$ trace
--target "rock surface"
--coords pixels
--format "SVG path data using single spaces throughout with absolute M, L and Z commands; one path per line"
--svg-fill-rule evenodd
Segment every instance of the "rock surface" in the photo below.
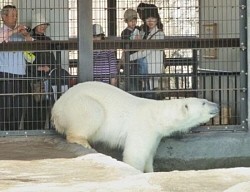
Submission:
M 63 191 L 72 192 L 82 191 L 113 192 L 121 191 L 150 192 L 160 192 L 164 191 L 175 192 L 194 192 L 198 191 L 205 192 L 250 192 L 250 168 L 243 168 L 220 169 L 196 171 L 178 171 L 150 173 L 144 174 L 124 163 L 102 154 L 84 150 L 80 146 L 66 144 L 63 138 L 46 137 L 44 138 L 37 137 L 33 138 L 22 138 L 20 139 L 0 138 L 1 149 L 0 150 L 0 192 L 33 192 L 42 191 L 59 192 Z M 5 154 L 2 154 L 3 150 L 5 150 Z M 11 155 L 7 154 L 14 153 Z

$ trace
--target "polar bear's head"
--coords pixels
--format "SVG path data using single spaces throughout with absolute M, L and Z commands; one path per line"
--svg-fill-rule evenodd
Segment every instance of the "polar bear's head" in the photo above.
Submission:
M 163 115 L 164 115 L 165 119 L 161 121 L 165 124 L 164 128 L 164 135 L 178 131 L 185 132 L 189 130 L 189 129 L 193 127 L 207 122 L 212 118 L 218 114 L 219 110 L 218 105 L 205 99 L 193 98 L 186 98 L 182 99 L 175 99 L 167 101 L 165 107 L 164 111 L 165 111 Z
M 186 128 L 190 128 L 200 124 L 208 122 L 209 120 L 217 115 L 219 111 L 219 108 L 217 104 L 209 101 L 205 99 L 193 98 L 184 98 L 186 99 L 181 99 L 181 112 L 183 115 L 183 124 L 184 122 Z

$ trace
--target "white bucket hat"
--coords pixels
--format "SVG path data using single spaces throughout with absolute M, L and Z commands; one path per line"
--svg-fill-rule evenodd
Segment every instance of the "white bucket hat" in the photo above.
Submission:
M 50 23 L 46 20 L 45 16 L 40 13 L 36 13 L 35 16 L 32 17 L 32 29 L 33 29 L 37 26 L 44 24 L 46 25 L 50 25 Z
M 102 26 L 98 24 L 94 24 L 93 27 L 93 35 L 99 35 L 103 34 L 104 36 L 104 32 Z

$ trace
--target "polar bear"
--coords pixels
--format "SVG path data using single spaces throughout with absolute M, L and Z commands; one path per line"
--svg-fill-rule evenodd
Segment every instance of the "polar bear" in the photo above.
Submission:
M 164 136 L 168 136 L 177 131 L 187 131 L 192 127 L 208 121 L 219 113 L 218 105 L 204 99 L 192 98 L 165 100 L 154 100 L 136 97 L 118 88 L 102 82 L 85 82 L 74 86 L 61 96 L 55 103 L 52 109 L 52 122 L 58 132 L 66 135 L 67 141 L 71 143 L 77 143 L 89 148 L 91 143 L 100 142 L 106 143 L 111 147 L 118 147 L 123 149 L 123 161 L 128 164 L 144 172 L 153 172 L 153 159 L 160 141 Z

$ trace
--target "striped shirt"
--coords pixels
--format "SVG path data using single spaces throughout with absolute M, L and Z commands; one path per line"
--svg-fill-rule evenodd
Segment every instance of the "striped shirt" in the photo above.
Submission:
M 99 51 L 95 50 L 97 51 L 93 51 L 93 61 L 94 63 L 93 68 L 94 80 L 97 81 L 101 81 L 106 83 L 110 83 L 110 79 L 115 77 L 117 74 L 117 61 L 114 52 L 109 50 L 97 50 Z

